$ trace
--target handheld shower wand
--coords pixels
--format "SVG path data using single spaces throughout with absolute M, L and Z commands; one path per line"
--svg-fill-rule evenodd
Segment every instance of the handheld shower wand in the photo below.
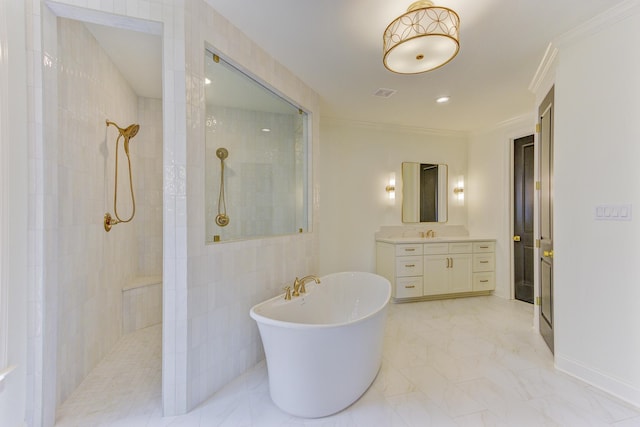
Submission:
M 115 162 L 115 175 L 114 198 L 114 210 L 115 220 L 109 212 L 105 213 L 104 220 L 104 227 L 106 232 L 110 231 L 112 226 L 116 224 L 129 222 L 134 218 L 136 207 L 133 186 L 131 162 L 129 150 L 129 145 L 130 139 L 136 136 L 140 127 L 138 124 L 132 124 L 125 128 L 122 128 L 112 121 L 106 120 L 106 126 L 113 125 L 118 129 L 119 135 L 116 141 Z M 129 174 L 129 185 L 133 209 L 130 217 L 124 220 L 119 217 L 117 210 L 118 174 L 118 154 L 119 142 L 122 137 L 124 140 L 124 150 L 127 157 Z

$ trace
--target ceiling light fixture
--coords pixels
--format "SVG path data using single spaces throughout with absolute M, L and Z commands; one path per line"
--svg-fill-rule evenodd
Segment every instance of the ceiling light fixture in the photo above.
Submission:
M 436 99 L 437 104 L 438 103 L 447 103 L 450 99 L 450 97 L 448 96 L 443 96 Z
M 429 71 L 441 67 L 453 59 L 459 51 L 459 33 L 460 19 L 456 12 L 449 8 L 434 6 L 432 1 L 426 0 L 420 0 L 411 4 L 406 13 L 400 16 L 390 23 L 383 35 L 383 62 L 385 67 L 391 71 L 402 74 L 415 74 Z

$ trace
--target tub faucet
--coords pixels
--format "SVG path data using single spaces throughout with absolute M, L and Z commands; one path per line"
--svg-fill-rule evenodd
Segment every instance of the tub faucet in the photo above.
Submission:
M 425 236 L 425 237 L 429 238 L 433 238 L 435 237 L 435 233 L 434 231 L 430 229 L 431 230 L 426 231 Z
M 301 279 L 295 278 L 293 290 L 293 296 L 299 296 L 301 292 L 302 293 L 306 293 L 305 284 L 305 283 L 310 280 L 314 280 L 318 285 L 320 283 L 320 279 L 317 276 L 313 275 L 308 275 L 310 276 L 306 276 Z

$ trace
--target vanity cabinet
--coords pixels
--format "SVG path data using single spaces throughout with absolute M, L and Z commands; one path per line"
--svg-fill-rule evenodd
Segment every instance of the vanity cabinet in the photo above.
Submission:
M 457 240 L 422 243 L 396 243 L 392 241 L 378 241 L 376 247 L 377 273 L 387 278 L 393 284 L 392 297 L 394 301 L 404 301 L 443 298 L 489 293 L 495 289 L 495 241 L 463 241 Z

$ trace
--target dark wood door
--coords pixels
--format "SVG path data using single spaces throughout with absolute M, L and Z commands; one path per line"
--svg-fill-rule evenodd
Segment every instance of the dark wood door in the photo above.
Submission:
M 552 352 L 554 351 L 554 334 L 553 330 L 554 310 L 553 252 L 553 156 L 554 112 L 554 89 L 552 88 L 545 98 L 539 108 L 540 165 L 540 201 L 539 205 L 540 213 L 540 309 L 540 332 Z
M 420 176 L 420 189 L 421 193 L 420 198 L 420 222 L 437 222 L 438 202 L 438 164 L 421 164 L 420 167 L 421 171 Z
M 514 141 L 514 256 L 514 294 L 516 299 L 530 303 L 534 303 L 534 266 L 535 262 L 534 245 L 534 198 L 535 194 L 534 171 L 534 135 L 525 136 Z

